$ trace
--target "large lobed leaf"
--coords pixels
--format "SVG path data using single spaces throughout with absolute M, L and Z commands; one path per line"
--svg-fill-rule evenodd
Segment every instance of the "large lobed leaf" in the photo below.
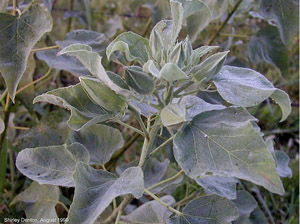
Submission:
M 89 163 L 90 157 L 88 152 L 85 147 L 78 143 L 73 144 L 69 145 L 52 146 L 46 147 L 28 148 L 21 151 L 17 156 L 16 165 L 20 172 L 21 172 L 28 177 L 42 184 L 47 184 L 70 187 L 74 186 L 74 182 L 72 178 L 72 175 L 75 170 L 76 164 L 80 161 L 85 163 Z
M 76 224 L 92 224 L 111 202 L 117 196 L 128 194 L 133 194 L 135 198 L 139 198 L 143 195 L 144 189 L 144 179 L 142 170 L 138 167 L 132 167 L 125 170 L 120 177 L 106 171 L 94 169 L 86 164 L 79 162 L 76 167 L 76 170 L 73 176 L 75 183 L 75 194 L 73 202 L 71 206 L 68 218 L 69 218 L 69 223 Z
M 206 112 L 199 114 L 178 133 L 174 140 L 174 154 L 177 161 L 187 175 L 194 179 L 204 176 L 208 176 L 212 175 L 238 178 L 251 181 L 256 184 L 263 186 L 271 191 L 282 195 L 284 191 L 282 184 L 276 171 L 275 162 L 270 152 L 259 133 L 255 129 L 252 124 L 256 119 L 249 114 L 246 110 L 239 108 L 227 108 L 222 110 Z
M 27 61 L 31 50 L 38 40 L 47 32 L 51 31 L 52 27 L 52 18 L 48 11 L 36 3 L 20 16 L 20 17 L 2 13 L 0 13 L 0 70 L 7 86 L 11 99 L 14 101 L 16 90 L 24 72 L 25 72 Z

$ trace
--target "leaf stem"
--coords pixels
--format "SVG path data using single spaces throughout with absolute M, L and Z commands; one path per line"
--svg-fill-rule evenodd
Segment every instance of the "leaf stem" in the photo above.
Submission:
M 146 127 L 138 111 L 133 107 L 129 105 L 128 108 L 131 112 L 132 111 L 138 122 L 144 133 L 146 138 L 149 140 L 149 132 Z
M 145 137 L 145 133 L 142 131 L 130 125 L 119 120 L 111 120 L 123 126 L 128 128 Z
M 120 218 L 121 218 L 122 210 L 119 210 L 116 218 L 115 224 L 119 224 Z
M 229 20 L 233 15 L 238 8 L 241 3 L 244 0 L 239 0 L 234 6 L 230 13 L 228 14 L 226 18 L 221 25 L 215 34 L 209 39 L 205 45 L 207 45 L 207 46 L 213 43 L 214 41 L 220 33 L 222 31 Z
M 34 80 L 34 81 L 29 83 L 18 90 L 16 91 L 16 95 L 23 91 L 29 87 L 41 81 L 50 75 L 52 70 L 52 67 L 50 67 L 44 76 L 43 76 L 38 79 Z
M 164 202 L 154 194 L 152 192 L 145 188 L 144 191 L 154 199 L 167 208 L 167 209 L 180 216 L 183 216 L 183 213 L 175 209 Z
M 174 97 L 175 97 L 184 90 L 193 84 L 195 82 L 190 81 L 184 84 L 179 88 L 175 91 L 174 92 Z
M 153 186 L 146 188 L 149 190 L 153 189 L 164 184 L 172 181 L 176 179 L 185 173 L 184 172 L 182 169 L 181 171 L 180 171 L 176 174 L 173 176 L 158 183 L 154 185 L 151 185 Z
M 42 51 L 54 49 L 58 49 L 60 47 L 58 45 L 55 45 L 53 46 L 46 47 L 33 49 L 30 51 L 33 53 L 40 51 Z
M 150 154 L 151 155 L 155 154 L 155 153 L 165 146 L 175 138 L 175 135 L 172 136 L 163 143 L 153 150 Z

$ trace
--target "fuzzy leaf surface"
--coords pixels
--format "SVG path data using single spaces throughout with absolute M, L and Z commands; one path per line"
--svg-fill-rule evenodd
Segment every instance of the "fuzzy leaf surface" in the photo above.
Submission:
M 51 31 L 52 27 L 52 18 L 48 11 L 36 4 L 20 16 L 13 16 L 8 14 L 0 13 L 0 52 L 0 70 L 7 86 L 10 97 L 14 101 L 16 91 L 19 83 L 26 68 L 27 61 L 31 50 L 38 40 L 47 32 Z

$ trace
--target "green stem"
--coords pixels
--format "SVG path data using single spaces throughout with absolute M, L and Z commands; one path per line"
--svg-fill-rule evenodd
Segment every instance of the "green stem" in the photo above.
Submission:
M 160 182 L 156 184 L 151 186 L 152 187 L 146 188 L 149 190 L 153 189 L 164 184 L 172 181 L 176 179 L 185 173 L 184 172 L 183 170 L 179 171 L 178 173 L 171 177 Z
M 155 153 L 165 146 L 175 138 L 175 135 L 172 136 L 163 143 L 153 150 L 150 154 L 151 155 L 155 154 Z
M 154 194 L 152 192 L 145 188 L 144 191 L 154 199 L 167 208 L 167 209 L 180 216 L 183 216 L 183 213 L 175 209 L 164 202 Z
M 145 137 L 145 133 L 142 131 L 134 127 L 123 122 L 119 120 L 112 120 L 115 122 L 119 124 L 132 130 L 136 132 Z
M 190 81 L 184 84 L 173 93 L 174 97 L 178 97 L 176 96 L 194 83 L 195 82 Z

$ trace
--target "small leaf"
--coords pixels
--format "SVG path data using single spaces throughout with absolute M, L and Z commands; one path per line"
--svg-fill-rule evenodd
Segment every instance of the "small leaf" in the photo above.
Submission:
M 141 67 L 137 66 L 129 66 L 127 67 L 126 68 L 125 79 L 128 85 L 132 88 L 138 93 L 145 95 L 152 93 L 154 89 L 154 82 L 152 78 L 146 73 L 145 73 Z
M 173 126 L 179 124 L 180 124 L 186 121 L 186 108 L 181 104 L 170 104 L 168 105 L 162 109 L 161 114 L 161 119 L 164 126 L 167 127 Z
M 284 177 L 292 177 L 292 171 L 289 167 L 290 158 L 289 157 L 285 152 L 277 150 L 274 151 L 275 155 L 276 163 L 276 168 L 279 175 L 279 176 Z
M 133 194 L 134 197 L 138 198 L 142 197 L 144 190 L 143 171 L 138 167 L 132 167 L 125 170 L 120 177 L 106 171 L 101 170 L 97 170 L 81 162 L 76 165 L 76 171 L 73 176 L 75 183 L 75 194 L 73 202 L 71 206 L 68 218 L 70 223 L 75 224 L 92 224 L 111 202 L 115 197 L 127 194 Z
M 36 182 L 32 182 L 30 186 L 24 191 L 16 196 L 10 205 L 12 205 L 18 202 L 22 202 L 27 219 L 33 219 L 42 220 L 40 219 L 49 220 L 58 220 L 52 223 L 59 224 L 58 219 L 55 208 L 56 205 L 59 201 L 59 196 L 60 194 L 58 186 L 45 185 L 41 185 Z
M 143 65 L 145 63 L 149 60 L 148 54 L 150 53 L 150 48 L 149 41 L 146 39 L 132 32 L 126 32 L 121 34 L 117 37 L 110 44 L 107 48 L 106 53 L 109 60 L 111 59 L 112 54 L 116 51 L 120 51 L 124 53 L 127 60 L 130 61 L 137 61 L 141 64 Z
M 250 218 L 250 223 L 253 224 L 267 224 L 269 223 L 263 212 L 258 208 L 257 208 L 251 213 Z
M 171 11 L 173 22 L 173 28 L 172 39 L 173 37 L 172 43 L 175 43 L 181 29 L 183 21 L 184 10 L 182 5 L 179 1 L 175 0 L 170 0 Z
M 162 38 L 164 37 L 160 35 L 162 34 L 158 32 L 158 26 L 155 26 L 152 30 L 150 36 L 149 43 L 151 48 L 152 56 L 156 61 L 160 63 L 164 57 L 164 50 L 165 46 Z
M 274 20 L 277 24 L 278 29 L 279 28 L 282 40 L 286 44 L 290 47 L 292 46 L 293 40 L 298 34 L 299 30 L 299 2 L 294 0 L 286 0 L 282 1 L 274 0 L 262 0 L 261 2 L 259 14 L 262 16 L 266 19 Z
M 129 86 L 126 83 L 120 76 L 120 75 L 117 74 L 113 72 L 109 71 L 107 71 L 107 74 L 112 81 L 117 85 L 122 88 L 125 89 L 129 90 Z
M 172 48 L 174 43 L 173 32 L 173 21 L 171 20 L 163 20 L 159 22 L 153 27 L 153 28 L 150 35 L 149 41 L 152 49 L 152 53 L 154 57 L 156 57 L 157 53 L 160 57 L 155 59 L 159 62 L 164 61 L 164 59 L 163 55 L 168 53 L 167 52 Z M 162 52 L 163 53 L 158 53 L 160 52 Z
M 112 115 L 104 109 L 98 105 L 94 104 L 87 95 L 81 85 L 77 83 L 77 85 L 61 88 L 56 89 L 43 94 L 35 98 L 33 103 L 42 102 L 46 102 L 71 110 L 71 115 L 68 121 L 68 125 L 74 130 L 80 130 L 82 127 L 90 125 L 110 119 Z
M 201 63 L 193 68 L 193 74 L 194 72 L 193 79 L 197 82 L 199 82 L 203 80 L 204 78 L 206 82 L 207 81 L 210 80 L 213 76 L 219 72 L 224 64 L 225 61 L 228 53 L 230 52 L 228 51 L 224 52 L 217 53 L 211 56 L 206 59 Z
M 196 49 L 192 51 L 192 65 L 194 66 L 198 64 L 200 60 L 200 58 L 207 54 L 208 53 L 209 53 L 219 48 L 219 46 L 203 46 L 201 47 Z
M 194 179 L 203 176 L 207 176 L 211 175 L 233 177 L 251 181 L 256 184 L 260 185 L 271 191 L 282 195 L 284 191 L 281 181 L 276 171 L 275 162 L 260 134 L 256 131 L 251 122 L 257 120 L 249 114 L 245 109 L 239 108 L 227 108 L 222 110 L 210 111 L 202 113 L 194 117 L 192 121 L 177 134 L 174 140 L 174 155 L 176 160 L 188 176 Z
M 96 164 L 103 165 L 110 160 L 111 156 L 115 152 L 123 146 L 124 142 L 122 135 L 119 130 L 105 125 L 99 124 L 95 124 L 84 128 L 77 132 L 73 131 L 69 138 L 72 143 L 78 142 L 82 144 L 88 151 L 90 155 L 90 164 Z
M 185 60 L 185 54 L 183 48 L 183 42 L 179 42 L 181 43 L 177 43 L 170 54 L 169 58 L 170 56 L 169 62 L 170 62 L 177 65 L 180 69 L 181 68 L 184 66 Z
M 139 207 L 130 214 L 125 216 L 121 216 L 121 221 L 125 221 L 130 223 L 147 224 L 161 224 L 166 222 L 166 221 L 172 214 L 166 207 L 162 205 L 158 202 L 154 200 L 152 201 L 147 202 Z M 176 203 L 173 197 L 169 195 L 166 195 L 159 199 L 162 201 L 166 204 L 170 206 L 172 206 Z
M 109 111 L 121 111 L 128 106 L 126 100 L 123 96 L 118 94 L 109 87 L 104 84 L 103 82 L 99 81 L 96 79 L 89 78 L 85 78 L 81 77 L 80 82 L 83 88 L 94 103 L 99 105 Z
M 147 72 L 153 75 L 154 77 L 159 78 L 159 69 L 158 71 L 157 67 L 153 61 L 154 60 L 150 60 L 146 62 L 143 66 L 143 71 Z
M 159 76 L 164 79 L 170 82 L 176 81 L 178 80 L 187 79 L 188 77 L 176 64 L 170 63 L 168 63 L 164 65 L 160 72 Z
M 85 147 L 78 143 L 73 144 L 69 145 L 52 146 L 46 147 L 28 148 L 21 151 L 17 156 L 16 165 L 20 172 L 31 179 L 35 180 L 41 184 L 48 184 L 60 186 L 73 187 L 74 183 L 72 177 L 73 172 L 75 171 L 75 167 L 78 162 L 81 161 L 85 163 L 89 163 L 90 157 L 88 152 Z
M 16 90 L 24 72 L 25 72 L 27 61 L 31 50 L 38 40 L 47 32 L 51 31 L 52 27 L 52 18 L 48 11 L 43 9 L 40 5 L 36 4 L 31 7 L 19 17 L 17 16 L 12 16 L 8 14 L 0 13 L 0 31 L 1 29 L 0 38 L 0 70 L 7 86 L 10 97 L 14 101 Z
M 178 217 L 174 217 L 168 220 L 166 224 L 185 224 L 187 223 L 192 224 L 207 223 L 214 224 L 225 223 L 229 223 L 238 218 L 239 212 L 234 203 L 225 198 L 215 195 L 210 195 L 206 196 L 202 196 L 195 199 L 187 204 L 182 211 L 184 216 Z
M 223 99 L 232 104 L 247 107 L 255 106 L 265 100 L 269 97 L 271 97 L 279 104 L 281 108 L 283 113 L 281 121 L 285 120 L 289 114 L 291 109 L 290 102 L 289 98 L 287 94 L 280 90 L 275 88 L 271 82 L 262 75 L 255 71 L 250 69 L 230 66 L 224 66 L 219 73 L 213 77 L 214 83 Z

